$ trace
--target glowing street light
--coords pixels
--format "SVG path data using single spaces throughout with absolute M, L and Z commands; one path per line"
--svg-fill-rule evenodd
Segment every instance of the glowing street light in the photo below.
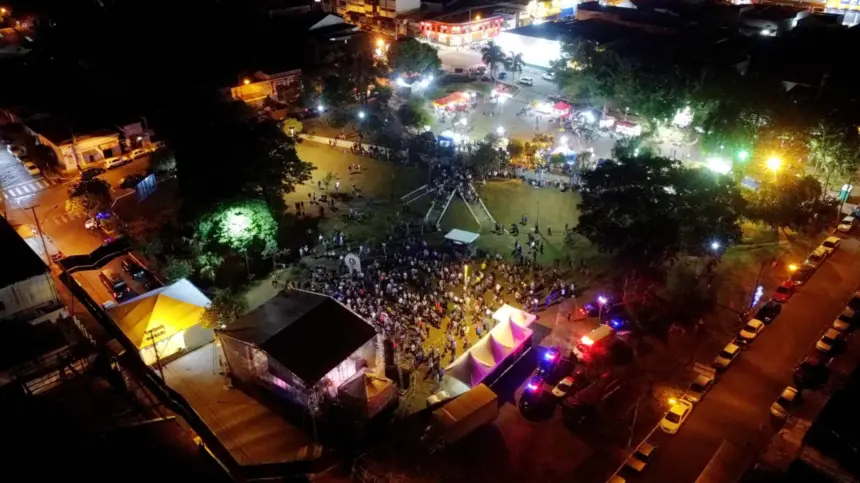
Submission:
M 567 136 L 562 136 L 560 139 L 561 144 L 567 144 L 568 139 Z
M 358 115 L 359 119 L 364 119 L 365 117 L 365 113 L 363 111 L 359 111 Z
M 677 399 L 675 398 L 669 398 L 668 401 L 670 405 L 675 405 L 677 403 Z
M 737 153 L 737 157 L 739 161 L 746 161 L 749 157 L 749 152 L 746 150 L 742 150 Z
M 788 265 L 788 269 L 790 272 L 794 272 L 798 270 L 798 265 L 794 264 L 790 264 Z
M 324 106 L 321 104 L 320 103 L 317 107 L 318 112 L 320 112 L 320 113 L 324 112 Z
M 604 305 L 608 302 L 607 298 L 601 295 L 602 296 L 598 296 L 597 300 L 599 308 L 598 313 L 598 321 L 602 320 L 602 312 Z
M 717 241 L 713 241 L 710 246 L 712 250 L 717 251 L 721 246 L 721 244 Z
M 251 224 L 251 218 L 245 214 L 239 213 L 230 213 L 226 221 L 226 227 L 228 234 L 234 237 L 240 237 L 245 235 Z
M 771 156 L 766 162 L 766 166 L 770 171 L 776 172 L 780 170 L 782 166 L 782 161 L 779 157 Z
M 496 130 L 497 134 L 500 136 L 504 135 L 505 130 L 504 129 L 503 127 L 499 126 Z
M 244 85 L 249 85 L 251 83 L 250 79 L 246 78 L 242 80 Z
M 5 15 L 7 13 L 7 9 L 5 8 L 0 8 L 0 15 Z
M 376 41 L 376 45 L 381 48 L 385 45 L 385 41 L 381 38 L 378 38 Z

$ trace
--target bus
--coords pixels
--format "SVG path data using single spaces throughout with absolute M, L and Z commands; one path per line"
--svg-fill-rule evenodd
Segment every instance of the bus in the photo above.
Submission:
M 756 457 L 756 452 L 738 445 L 728 440 L 723 441 L 707 465 L 696 481 L 696 483 L 739 483 Z

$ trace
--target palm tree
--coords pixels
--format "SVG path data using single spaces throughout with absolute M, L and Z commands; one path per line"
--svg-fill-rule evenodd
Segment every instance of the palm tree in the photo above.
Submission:
M 504 64 L 507 70 L 507 71 L 511 72 L 514 78 L 521 74 L 524 66 L 523 55 L 522 53 L 514 54 L 511 51 L 511 55 L 505 59 Z
M 504 63 L 504 56 L 501 50 L 493 41 L 489 41 L 487 45 L 481 49 L 482 60 L 488 68 L 492 79 L 495 80 L 495 75 L 498 68 L 498 65 Z

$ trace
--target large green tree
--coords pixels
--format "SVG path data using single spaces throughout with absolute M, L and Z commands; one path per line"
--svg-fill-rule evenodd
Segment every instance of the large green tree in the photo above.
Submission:
M 72 186 L 69 191 L 69 197 L 66 201 L 65 205 L 65 209 L 67 213 L 73 216 L 82 216 L 93 217 L 100 212 L 104 212 L 110 210 L 111 200 L 111 189 L 109 184 L 101 178 L 91 178 L 89 179 L 82 179 Z
M 712 242 L 717 241 L 724 247 L 740 239 L 739 219 L 743 205 L 743 199 L 731 179 L 701 170 L 693 170 L 676 161 L 664 158 L 639 156 L 604 162 L 593 170 L 582 173 L 582 181 L 579 226 L 575 229 L 602 250 L 612 255 L 617 268 L 635 277 L 655 277 L 663 273 L 667 263 L 681 254 L 695 255 L 707 252 Z
M 516 53 L 518 54 L 511 53 L 511 55 L 505 59 L 504 65 L 507 71 L 512 73 L 515 80 L 522 72 L 525 64 L 522 53 Z
M 403 74 L 411 73 L 428 74 L 438 71 L 441 67 L 441 61 L 438 55 L 438 51 L 428 44 L 419 41 L 410 37 L 406 37 L 393 42 L 388 51 L 388 60 L 389 64 L 395 72 Z
M 764 180 L 757 190 L 748 192 L 746 196 L 749 201 L 746 211 L 748 217 L 770 225 L 776 228 L 790 228 L 794 230 L 804 230 L 817 226 L 817 222 L 827 222 L 833 219 L 826 214 L 833 214 L 836 210 L 834 200 L 822 199 L 822 187 L 819 181 L 814 177 L 809 175 L 800 177 L 785 175 Z
M 430 124 L 430 115 L 424 105 L 425 101 L 421 98 L 417 97 L 413 97 L 407 102 L 399 107 L 397 113 L 398 119 L 404 127 L 414 132 L 419 130 L 424 126 Z

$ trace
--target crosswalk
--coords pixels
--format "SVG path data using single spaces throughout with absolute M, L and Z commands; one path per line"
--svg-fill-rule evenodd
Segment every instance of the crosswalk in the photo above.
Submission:
M 87 216 L 82 214 L 81 215 L 77 215 L 61 214 L 63 215 L 58 215 L 51 218 L 50 221 L 57 225 L 64 225 L 72 222 L 78 220 L 84 220 Z
M 58 182 L 47 178 L 39 178 L 31 181 L 12 186 L 1 191 L 3 199 L 13 199 L 18 197 L 30 195 L 39 192 L 52 186 L 58 184 Z

